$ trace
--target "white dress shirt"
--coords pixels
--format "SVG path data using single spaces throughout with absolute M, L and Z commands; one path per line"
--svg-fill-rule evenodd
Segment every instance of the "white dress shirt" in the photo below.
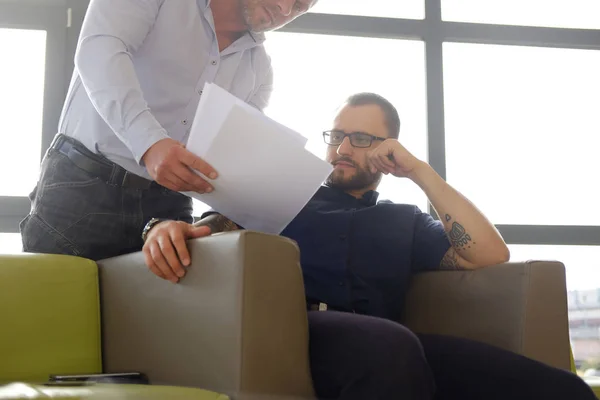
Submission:
M 270 59 L 263 46 L 264 34 L 247 33 L 220 53 L 209 0 L 91 0 L 82 28 L 75 59 L 75 67 L 59 125 L 59 132 L 79 140 L 90 150 L 99 153 L 133 173 L 150 178 L 140 159 L 151 145 L 162 139 L 169 137 L 185 143 L 205 82 L 213 82 L 261 110 L 267 105 L 272 89 L 273 76 Z

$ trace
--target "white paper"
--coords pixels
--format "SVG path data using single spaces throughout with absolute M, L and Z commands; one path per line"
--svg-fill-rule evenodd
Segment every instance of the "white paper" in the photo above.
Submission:
M 231 110 L 235 106 L 241 107 L 256 118 L 262 119 L 267 118 L 263 113 L 213 83 L 206 83 L 203 90 L 203 94 L 198 105 L 197 111 L 188 137 L 186 147 L 194 149 L 194 153 L 203 159 L 214 138 L 219 132 L 220 128 Z M 269 120 L 274 124 L 278 125 L 281 129 L 298 141 L 298 145 L 302 147 L 306 146 L 307 138 L 287 127 L 273 120 Z
M 333 167 L 305 149 L 306 139 L 296 132 L 272 120 L 223 90 L 213 85 L 208 94 L 204 91 L 205 103 L 200 105 L 186 148 L 204 159 L 218 171 L 219 178 L 211 182 L 216 190 L 210 194 L 185 193 L 200 200 L 238 224 L 248 229 L 275 234 L 279 234 L 303 208 L 331 172 Z

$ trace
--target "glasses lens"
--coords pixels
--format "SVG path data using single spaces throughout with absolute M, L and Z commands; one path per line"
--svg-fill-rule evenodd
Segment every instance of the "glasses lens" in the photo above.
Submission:
M 356 147 L 368 147 L 370 146 L 372 142 L 372 138 L 368 135 L 360 133 L 354 133 L 351 137 L 352 145 Z
M 331 132 L 327 132 L 324 134 L 325 140 L 328 144 L 337 145 L 341 144 L 345 136 L 343 132 L 329 131 Z

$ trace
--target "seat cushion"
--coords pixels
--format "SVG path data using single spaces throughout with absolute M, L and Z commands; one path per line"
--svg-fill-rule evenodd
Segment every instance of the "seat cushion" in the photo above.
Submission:
M 49 374 L 101 373 L 100 322 L 98 276 L 96 262 L 72 256 L 29 254 L 0 256 L 0 346 L 0 382 L 24 381 L 29 382 L 46 382 Z
M 584 377 L 583 379 L 590 385 L 595 394 L 598 399 L 600 399 L 600 378 L 596 377 Z
M 0 400 L 29 399 L 79 400 L 90 399 L 149 400 L 161 400 L 165 399 L 174 400 L 229 400 L 227 396 L 213 392 L 207 391 L 201 389 L 163 386 L 139 385 L 109 385 L 103 384 L 78 387 L 56 387 L 36 386 L 19 383 L 15 383 L 0 388 Z

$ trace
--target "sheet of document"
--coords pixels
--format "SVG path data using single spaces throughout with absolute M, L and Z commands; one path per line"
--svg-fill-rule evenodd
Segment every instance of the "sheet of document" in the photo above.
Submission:
M 214 138 L 219 132 L 222 125 L 234 106 L 238 106 L 256 118 L 261 119 L 268 118 L 260 111 L 213 83 L 206 83 L 203 90 L 203 94 L 200 100 L 187 141 L 187 148 L 194 148 L 194 153 L 203 158 Z M 299 146 L 305 147 L 308 139 L 295 131 L 269 118 L 271 123 L 280 127 L 281 131 L 286 133 L 296 139 Z
M 189 137 L 187 148 L 207 161 L 219 172 L 219 178 L 213 181 L 214 192 L 209 194 L 185 193 L 200 200 L 238 224 L 248 229 L 275 234 L 279 234 L 303 208 L 331 172 L 332 166 L 305 149 L 306 139 L 296 132 L 276 122 L 219 88 L 212 86 L 209 97 L 204 91 L 205 104 L 201 104 Z

